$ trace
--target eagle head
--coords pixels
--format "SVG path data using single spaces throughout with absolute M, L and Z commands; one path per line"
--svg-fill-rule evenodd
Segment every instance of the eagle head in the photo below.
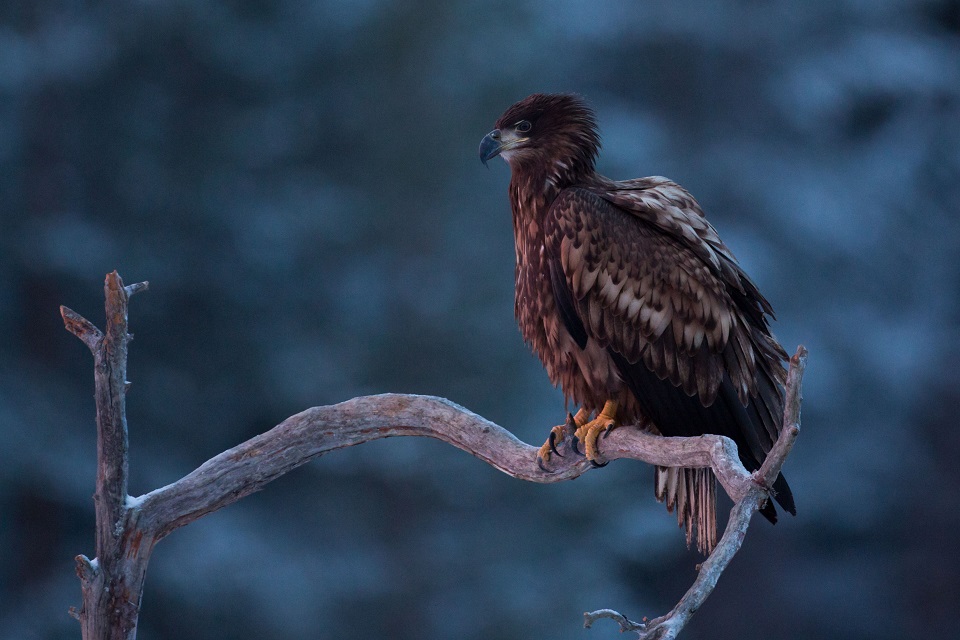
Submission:
M 509 107 L 495 124 L 495 128 L 482 139 L 479 150 L 481 161 L 485 164 L 491 159 L 499 155 L 515 170 L 530 166 L 554 164 L 567 167 L 569 171 L 592 171 L 599 151 L 600 143 L 595 114 L 580 96 L 569 94 L 534 94 Z

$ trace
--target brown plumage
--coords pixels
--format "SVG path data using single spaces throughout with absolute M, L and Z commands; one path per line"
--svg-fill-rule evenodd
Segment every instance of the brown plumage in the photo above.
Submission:
M 614 182 L 594 171 L 600 141 L 593 113 L 578 96 L 535 94 L 509 107 L 480 145 L 482 161 L 501 155 L 511 167 L 510 191 L 517 254 L 515 311 L 522 335 L 544 364 L 550 379 L 569 399 L 591 413 L 600 411 L 609 399 L 618 403 L 617 420 L 676 437 L 715 433 L 732 437 L 748 470 L 758 469 L 781 429 L 785 353 L 769 332 L 767 317 L 773 315 L 771 307 L 737 263 L 692 196 L 679 185 L 659 176 Z M 700 551 L 709 552 L 715 544 L 715 479 L 708 469 L 656 470 L 656 496 L 676 511 L 690 543 L 695 531 Z M 777 502 L 795 514 L 792 493 L 782 475 L 774 486 Z M 774 523 L 777 514 L 770 504 L 761 512 Z

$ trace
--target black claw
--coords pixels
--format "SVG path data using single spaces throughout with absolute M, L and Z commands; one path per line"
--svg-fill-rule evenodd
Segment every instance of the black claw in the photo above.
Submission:
M 543 461 L 543 460 L 539 455 L 537 458 L 538 465 L 541 470 L 546 473 L 552 473 L 552 471 L 544 466 Z
M 574 433 L 570 441 L 572 450 L 577 454 L 582 456 L 583 454 L 578 447 L 578 439 Z
M 555 445 L 556 439 L 555 433 L 552 430 L 549 437 L 549 441 L 550 449 L 559 457 L 564 457 L 560 453 Z
M 601 468 L 607 466 L 610 462 L 598 463 L 594 460 L 590 460 L 591 464 L 593 468 Z

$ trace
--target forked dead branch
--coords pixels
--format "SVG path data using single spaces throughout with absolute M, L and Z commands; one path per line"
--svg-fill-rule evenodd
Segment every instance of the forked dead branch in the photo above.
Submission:
M 77 572 L 81 581 L 82 607 L 71 612 L 80 620 L 83 639 L 134 639 L 147 567 L 155 544 L 174 530 L 263 488 L 266 484 L 310 460 L 331 451 L 386 437 L 423 436 L 441 440 L 468 452 L 510 476 L 527 481 L 549 483 L 573 479 L 593 468 L 593 464 L 565 448 L 546 471 L 538 463 L 536 447 L 523 443 L 505 429 L 443 398 L 394 394 L 360 397 L 335 405 L 312 408 L 292 416 L 274 428 L 216 456 L 176 482 L 134 499 L 127 494 L 128 439 L 125 412 L 127 345 L 132 338 L 127 331 L 128 297 L 147 288 L 147 283 L 125 286 L 115 271 L 105 277 L 106 327 L 104 332 L 68 308 L 60 307 L 66 328 L 83 341 L 94 354 L 98 435 L 98 469 L 95 494 L 96 524 L 96 559 L 76 556 Z M 632 622 L 620 613 L 605 609 L 585 614 L 585 626 L 607 616 L 642 638 L 674 638 L 715 587 L 718 579 L 741 545 L 753 513 L 768 499 L 770 489 L 799 432 L 800 388 L 807 351 L 801 346 L 792 358 L 787 383 L 784 424 L 780 438 L 760 470 L 750 475 L 739 461 L 735 445 L 727 438 L 709 435 L 691 438 L 663 438 L 629 428 L 614 429 L 602 442 L 602 453 L 606 459 L 628 458 L 663 466 L 711 467 L 734 504 L 727 526 L 718 546 L 702 564 L 696 581 L 671 612 L 644 624 Z

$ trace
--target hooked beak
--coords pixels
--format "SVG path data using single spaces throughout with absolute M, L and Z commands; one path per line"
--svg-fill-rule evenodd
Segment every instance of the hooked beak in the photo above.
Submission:
M 530 138 L 518 136 L 516 132 L 511 130 L 506 130 L 494 129 L 483 138 L 480 145 L 479 152 L 480 158 L 484 165 L 491 159 L 500 155 L 507 161 L 511 155 L 510 151 L 526 142 Z
M 479 149 L 479 153 L 482 163 L 486 166 L 488 161 L 500 154 L 503 148 L 501 137 L 501 131 L 495 128 L 482 139 Z

